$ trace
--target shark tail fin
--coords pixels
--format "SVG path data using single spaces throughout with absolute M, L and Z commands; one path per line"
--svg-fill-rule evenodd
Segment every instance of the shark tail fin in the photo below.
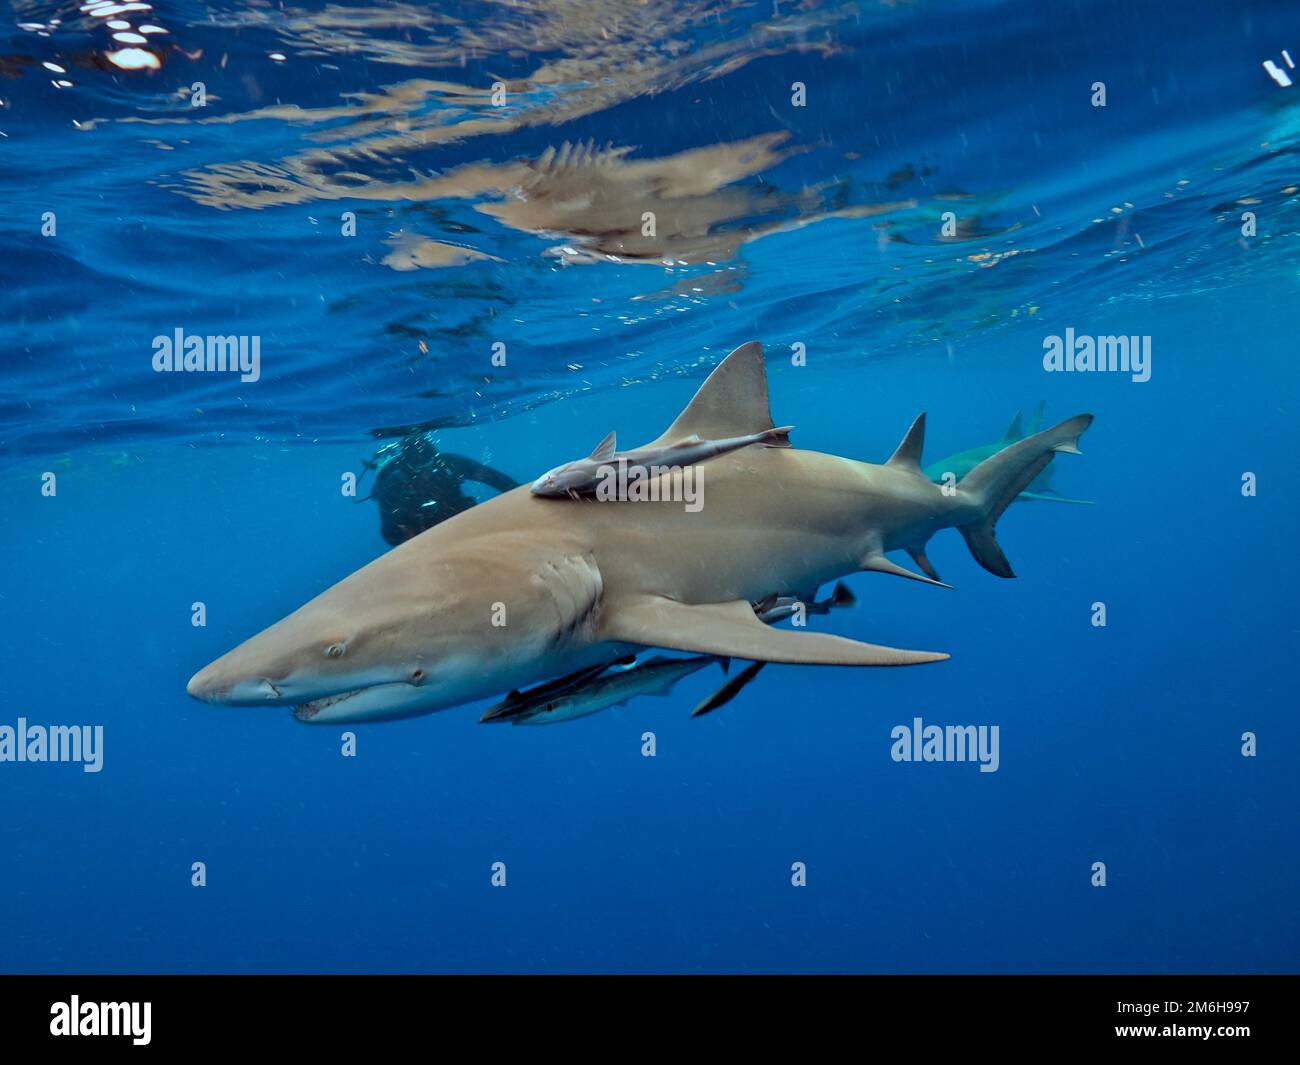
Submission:
M 995 524 L 1008 506 L 1043 471 L 1057 452 L 1079 453 L 1078 440 L 1094 420 L 1092 414 L 1082 414 L 1012 444 L 980 463 L 959 482 L 958 490 L 978 508 L 979 514 L 972 522 L 958 526 L 975 560 L 988 571 L 1000 577 L 1010 578 L 1016 576 L 995 537 Z

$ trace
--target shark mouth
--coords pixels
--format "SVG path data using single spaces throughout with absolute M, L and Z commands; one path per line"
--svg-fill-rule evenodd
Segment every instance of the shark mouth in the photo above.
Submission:
M 295 718 L 300 721 L 312 721 L 321 711 L 353 697 L 366 689 L 362 688 L 333 695 L 295 706 L 292 711 Z

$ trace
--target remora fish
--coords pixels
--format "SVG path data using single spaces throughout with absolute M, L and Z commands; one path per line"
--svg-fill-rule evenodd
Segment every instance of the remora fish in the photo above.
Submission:
M 1020 411 L 999 441 L 957 453 L 927 467 L 924 472 L 928 478 L 936 483 L 944 484 L 945 474 L 950 474 L 958 481 L 981 462 L 1019 440 L 1038 431 L 1042 421 L 1044 404 L 1040 403 L 1029 423 L 1028 434 L 1022 428 Z M 1051 483 L 1052 467 L 1047 467 L 1016 497 L 1022 501 L 1046 501 L 1085 505 L 1094 505 L 1089 501 L 1069 498 L 1059 493 Z
M 824 615 L 836 608 L 848 608 L 857 604 L 857 598 L 843 582 L 837 582 L 830 596 L 826 600 L 816 601 L 810 596 L 806 600 L 791 596 L 771 596 L 754 605 L 754 610 L 760 620 L 767 624 L 776 624 L 791 617 L 802 607 L 805 614 Z
M 572 720 L 590 715 L 643 695 L 667 696 L 679 680 L 715 662 L 726 671 L 730 660 L 709 655 L 686 658 L 653 657 L 639 664 L 607 672 L 568 690 L 529 705 L 527 709 L 507 715 L 514 725 L 542 725 Z
M 607 679 L 602 676 L 610 667 L 630 664 L 635 658 L 625 658 L 579 671 L 574 674 L 523 691 L 513 690 L 501 701 L 488 708 L 479 719 L 483 723 L 519 717 L 560 698 L 575 699 L 583 697 L 588 689 Z M 798 597 L 772 595 L 754 606 L 755 614 L 768 625 L 793 617 L 802 603 Z M 832 595 L 825 600 L 803 603 L 805 613 L 826 614 L 831 608 L 855 606 L 856 599 L 850 589 L 838 581 Z M 570 714 L 553 720 L 565 720 L 596 711 L 592 709 L 580 714 Z M 758 672 L 751 668 L 746 670 L 747 682 Z M 724 701 L 728 701 L 740 690 L 737 686 Z
M 627 656 L 583 669 L 553 681 L 532 687 L 525 691 L 513 690 L 501 701 L 488 708 L 479 719 L 481 723 L 506 719 L 528 711 L 560 696 L 572 693 L 595 680 L 612 667 L 634 664 L 636 656 Z
M 699 716 L 721 707 L 733 700 L 758 674 L 767 663 L 755 662 L 727 681 L 692 710 L 691 717 Z M 793 616 L 801 605 L 801 599 L 789 596 L 773 596 L 755 605 L 755 613 L 764 623 L 774 624 Z M 857 600 L 850 589 L 841 582 L 837 582 L 831 596 L 823 601 L 802 602 L 805 612 L 811 614 L 827 614 L 832 608 L 848 608 L 856 605 Z
M 191 696 L 221 705 L 295 705 L 298 719 L 320 723 L 375 721 L 429 713 L 557 677 L 647 647 L 751 660 L 819 665 L 896 666 L 941 661 L 945 653 L 896 649 L 819 633 L 764 626 L 751 607 L 774 588 L 810 588 L 862 569 L 936 583 L 889 560 L 886 553 L 902 549 L 923 560 L 926 542 L 940 529 L 958 527 L 977 561 L 996 576 L 1015 575 L 994 536 L 995 523 L 1012 500 L 1061 451 L 1073 452 L 1093 417 L 1083 414 L 1010 445 L 972 470 L 949 496 L 925 477 L 919 465 L 925 418 L 919 416 L 893 456 L 882 466 L 793 448 L 744 448 L 711 461 L 709 506 L 692 513 L 669 501 L 634 506 L 563 507 L 520 487 L 465 511 L 391 550 L 196 673 L 186 687 Z M 652 448 L 693 435 L 713 440 L 771 429 L 761 345 L 749 342 L 723 360 Z
M 592 495 L 602 481 L 613 477 L 620 466 L 626 466 L 626 477 L 651 477 L 656 469 L 691 466 L 754 444 L 770 447 L 790 448 L 789 433 L 794 427 L 786 425 L 732 438 L 707 440 L 693 435 L 666 446 L 643 448 L 621 453 L 616 451 L 616 432 L 609 432 L 588 458 L 557 466 L 540 477 L 531 486 L 532 494 L 551 497 Z

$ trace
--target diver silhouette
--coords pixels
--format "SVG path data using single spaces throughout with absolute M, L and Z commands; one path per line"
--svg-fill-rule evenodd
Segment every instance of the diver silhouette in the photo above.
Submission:
M 481 483 L 501 493 L 517 486 L 517 482 L 503 473 L 465 456 L 439 451 L 427 433 L 417 433 L 385 446 L 365 466 L 377 472 L 369 498 L 376 502 L 380 509 L 382 537 L 391 545 L 395 546 L 475 505 L 477 501 L 461 489 L 465 482 Z

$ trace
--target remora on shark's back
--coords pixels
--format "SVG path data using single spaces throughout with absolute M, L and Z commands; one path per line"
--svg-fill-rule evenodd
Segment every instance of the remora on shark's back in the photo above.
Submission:
M 783 426 L 727 439 L 705 440 L 696 434 L 666 446 L 647 447 L 618 453 L 616 432 L 609 432 L 588 458 L 561 464 L 539 477 L 530 487 L 533 494 L 552 497 L 589 495 L 595 493 L 601 483 L 622 466 L 624 483 L 630 477 L 651 477 L 657 471 L 694 465 L 754 444 L 772 447 L 790 447 L 789 434 L 794 426 Z
M 896 666 L 941 661 L 947 654 L 874 645 L 827 634 L 772 629 L 757 619 L 751 605 L 778 588 L 814 588 L 860 568 L 936 583 L 889 560 L 887 552 L 905 549 L 926 569 L 925 544 L 941 528 L 958 527 L 979 564 L 999 576 L 1014 576 L 993 534 L 997 518 L 1060 450 L 1074 451 L 1092 416 L 1081 415 L 1012 444 L 974 468 L 949 495 L 924 477 L 919 464 L 925 418 L 919 417 L 889 462 L 879 465 L 793 448 L 744 448 L 711 460 L 708 506 L 693 513 L 668 502 L 576 507 L 537 497 L 523 486 L 476 506 L 394 548 L 201 670 L 188 683 L 190 695 L 220 704 L 296 706 L 299 718 L 321 723 L 399 718 L 443 709 L 558 676 L 646 647 L 761 661 L 827 665 Z M 664 434 L 647 447 L 661 447 L 689 436 L 716 439 L 772 430 L 761 346 L 750 342 L 723 360 Z

